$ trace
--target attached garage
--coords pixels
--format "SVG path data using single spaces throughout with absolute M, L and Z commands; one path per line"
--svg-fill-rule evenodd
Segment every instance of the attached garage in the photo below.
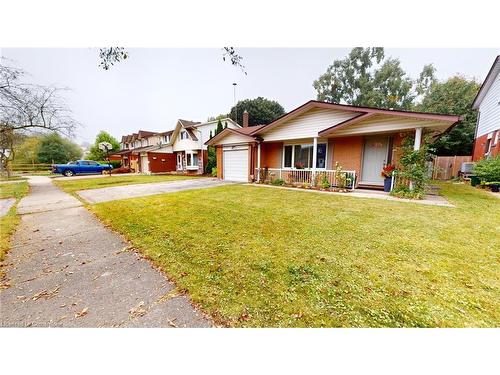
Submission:
M 223 147 L 223 178 L 224 180 L 240 182 L 248 182 L 248 164 L 248 146 L 231 146 L 229 147 Z

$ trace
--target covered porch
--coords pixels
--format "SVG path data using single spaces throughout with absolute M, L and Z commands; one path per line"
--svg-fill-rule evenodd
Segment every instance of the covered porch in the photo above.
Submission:
M 326 182 L 332 187 L 337 186 L 345 187 L 352 190 L 356 188 L 383 189 L 384 183 L 384 178 L 381 174 L 383 168 L 389 164 L 397 164 L 398 156 L 397 150 L 406 136 L 414 137 L 414 149 L 418 151 L 422 142 L 423 128 L 419 127 L 408 131 L 400 132 L 379 132 L 368 134 L 339 136 L 332 134 L 310 138 L 277 142 L 259 142 L 254 146 L 255 158 L 254 174 L 252 180 L 258 182 L 269 182 L 275 179 L 283 180 L 288 184 L 309 184 L 313 186 Z

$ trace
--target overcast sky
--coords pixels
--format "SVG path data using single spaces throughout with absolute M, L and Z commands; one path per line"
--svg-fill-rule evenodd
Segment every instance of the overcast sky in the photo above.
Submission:
M 237 49 L 242 56 L 248 75 L 222 61 L 221 49 L 129 49 L 130 58 L 106 71 L 98 67 L 98 49 L 10 49 L 2 48 L 0 53 L 31 74 L 29 79 L 35 83 L 67 87 L 73 90 L 67 94 L 67 102 L 82 126 L 77 132 L 77 141 L 93 142 L 98 130 L 106 130 L 116 137 L 139 130 L 164 131 L 172 129 L 178 118 L 190 120 L 203 121 L 209 117 L 228 112 L 233 104 L 233 82 L 237 82 L 236 100 L 261 96 L 278 101 L 288 111 L 317 96 L 311 84 L 336 59 L 345 57 L 350 49 Z M 445 79 L 458 73 L 475 78 L 482 82 L 500 49 L 392 49 L 386 49 L 386 55 L 399 58 L 404 69 L 413 77 L 417 77 L 425 63 L 434 63 L 439 79 Z

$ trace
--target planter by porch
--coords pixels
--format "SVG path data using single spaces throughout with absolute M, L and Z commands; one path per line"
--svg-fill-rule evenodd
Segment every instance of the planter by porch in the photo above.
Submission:
M 390 177 L 385 177 L 384 180 L 384 192 L 390 192 L 391 188 L 391 184 L 392 178 Z

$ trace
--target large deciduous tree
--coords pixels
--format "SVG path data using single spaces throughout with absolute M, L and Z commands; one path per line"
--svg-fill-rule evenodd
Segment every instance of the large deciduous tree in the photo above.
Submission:
M 89 160 L 93 160 L 100 161 L 106 160 L 107 155 L 105 151 L 99 149 L 99 143 L 103 142 L 107 142 L 111 144 L 113 148 L 111 152 L 115 152 L 119 151 L 120 147 L 118 140 L 111 135 L 105 131 L 101 130 L 96 137 L 94 144 L 91 146 L 90 151 L 88 158 Z
M 344 103 L 352 105 L 400 109 L 408 110 L 412 108 L 416 98 L 426 92 L 434 79 L 434 68 L 430 65 L 425 66 L 418 79 L 414 80 L 408 76 L 402 68 L 398 59 L 392 58 L 385 59 L 385 53 L 383 48 L 359 48 L 353 48 L 346 58 L 334 61 L 328 68 L 326 72 L 313 82 L 313 86 L 317 92 L 317 99 L 334 103 Z
M 7 128 L 12 128 L 14 132 L 19 131 L 40 129 L 60 132 L 68 135 L 72 135 L 77 126 L 77 122 L 72 118 L 70 110 L 65 104 L 61 94 L 66 89 L 25 83 L 21 81 L 26 74 L 23 70 L 5 65 L 0 60 L 0 123 Z
M 472 151 L 472 147 L 477 119 L 477 111 L 472 109 L 472 104 L 479 89 L 480 85 L 477 81 L 457 75 L 443 82 L 434 82 L 420 104 L 416 108 L 421 111 L 445 114 L 457 114 L 462 116 L 462 121 L 458 124 L 450 131 L 444 134 L 435 141 L 433 146 L 437 155 L 470 155 Z
M 82 155 L 82 151 L 81 147 L 56 133 L 51 133 L 42 137 L 38 149 L 37 158 L 40 163 L 66 163 L 70 161 L 79 159 Z
M 23 70 L 7 65 L 5 59 L 0 59 L 0 135 L 1 145 L 0 160 L 1 166 L 9 172 L 9 163 L 15 155 L 15 140 L 24 134 L 37 130 L 54 131 L 68 135 L 72 135 L 78 124 L 71 116 L 71 112 L 65 104 L 60 94 L 65 89 L 25 83 L 23 80 L 26 74 Z
M 231 108 L 231 110 L 228 116 L 239 124 L 243 124 L 243 113 L 246 109 L 249 115 L 249 126 L 265 124 L 269 124 L 277 118 L 285 114 L 285 110 L 278 102 L 261 97 L 254 99 L 247 99 L 239 102 Z

